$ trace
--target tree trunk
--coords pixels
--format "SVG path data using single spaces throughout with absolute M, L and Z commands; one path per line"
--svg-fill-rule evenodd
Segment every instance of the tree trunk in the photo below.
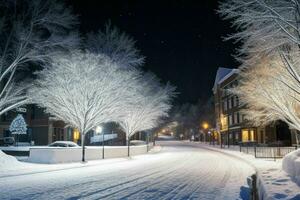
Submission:
M 130 137 L 129 135 L 127 139 L 128 153 L 128 157 L 130 157 Z
M 85 146 L 84 141 L 85 143 L 84 138 L 85 140 L 85 134 L 81 133 L 81 139 L 82 153 L 82 162 L 85 162 Z

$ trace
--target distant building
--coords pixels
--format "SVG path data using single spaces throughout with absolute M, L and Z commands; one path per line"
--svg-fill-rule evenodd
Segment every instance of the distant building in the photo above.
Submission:
M 60 140 L 67 140 L 77 142 L 80 138 L 79 132 L 70 128 L 66 128 L 64 123 L 62 121 L 58 121 L 52 118 L 47 114 L 40 108 L 35 105 L 28 105 L 21 108 L 14 110 L 8 112 L 2 115 L 0 119 L 0 138 L 7 137 L 11 136 L 9 130 L 9 126 L 11 122 L 18 113 L 21 113 L 26 121 L 28 127 L 27 134 L 21 136 L 21 142 L 27 142 L 34 141 L 35 145 L 47 145 L 55 141 Z
M 228 89 L 233 87 L 239 84 L 238 77 L 239 71 L 238 69 L 219 68 L 217 72 L 215 81 L 213 89 L 215 105 L 216 129 L 219 134 L 219 142 L 222 142 L 224 144 L 237 144 L 240 142 L 257 142 L 263 144 L 270 144 L 291 145 L 295 143 L 295 139 L 289 128 L 287 124 L 281 121 L 277 121 L 267 126 L 263 127 L 254 127 L 250 125 L 245 121 L 244 116 L 239 112 L 242 108 L 239 101 L 239 97 L 228 92 Z
M 0 117 L 0 138 L 12 136 L 9 130 L 9 127 L 12 121 L 19 113 L 22 114 L 27 124 L 27 135 L 20 135 L 19 141 L 29 143 L 33 141 L 35 145 L 47 145 L 55 141 L 72 141 L 79 144 L 81 143 L 81 136 L 78 130 L 73 128 L 67 127 L 65 123 L 62 121 L 55 120 L 54 118 L 44 112 L 44 109 L 40 108 L 35 105 L 28 105 L 8 112 L 4 114 Z M 106 123 L 102 131 L 105 135 L 104 140 L 105 145 L 125 145 L 126 141 L 125 134 L 116 123 Z M 89 131 L 86 135 L 85 141 L 87 145 L 101 145 L 103 139 L 93 131 Z M 146 140 L 146 132 L 140 132 L 132 136 L 131 140 Z

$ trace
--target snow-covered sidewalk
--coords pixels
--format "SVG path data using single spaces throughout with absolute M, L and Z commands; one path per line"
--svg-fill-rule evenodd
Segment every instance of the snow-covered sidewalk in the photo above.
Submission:
M 223 153 L 234 157 L 242 160 L 255 168 L 258 179 L 258 183 L 257 184 L 259 188 L 259 198 L 265 200 L 277 199 L 286 200 L 290 199 L 295 200 L 300 200 L 300 187 L 290 178 L 286 172 L 282 170 L 282 159 L 277 159 L 275 162 L 274 159 L 260 159 L 256 158 L 252 155 L 239 152 L 239 146 L 232 146 L 228 149 L 227 147 L 222 149 L 217 145 L 210 145 L 202 143 L 195 142 L 194 145 Z

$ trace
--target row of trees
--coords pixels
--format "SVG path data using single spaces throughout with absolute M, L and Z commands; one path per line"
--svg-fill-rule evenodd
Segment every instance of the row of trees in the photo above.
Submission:
M 242 62 L 241 71 L 241 81 L 239 86 L 231 90 L 239 96 L 241 101 L 245 106 L 244 113 L 246 118 L 253 122 L 256 125 L 263 125 L 268 124 L 275 120 L 281 120 L 286 122 L 292 129 L 300 130 L 300 65 L 299 61 L 300 49 L 300 3 L 296 0 L 279 0 L 275 1 L 263 0 L 228 0 L 221 3 L 219 11 L 224 18 L 232 20 L 233 25 L 237 27 L 237 32 L 228 38 L 243 42 L 237 54 L 237 59 Z
M 140 55 L 133 39 L 108 23 L 104 30 L 100 30 L 96 33 L 92 33 L 79 37 L 76 30 L 78 21 L 69 8 L 58 2 L 38 0 L 30 1 L 4 1 L 1 6 L 5 6 L 7 11 L 2 17 L 4 29 L 0 29 L 3 36 L 2 49 L 0 82 L 4 86 L 0 95 L 0 115 L 25 103 L 34 103 L 43 108 L 51 115 L 80 131 L 83 154 L 82 160 L 84 161 L 84 142 L 85 134 L 101 124 L 109 122 L 118 122 L 126 134 L 128 146 L 130 137 L 136 132 L 151 129 L 157 126 L 161 118 L 167 116 L 171 105 L 171 100 L 174 96 L 175 88 L 169 84 L 164 85 L 152 72 L 144 73 L 140 67 L 144 62 L 144 57 Z M 20 83 L 18 76 L 25 68 L 32 71 L 32 66 L 42 66 L 42 69 L 34 73 L 34 80 Z
M 170 126 L 171 125 L 172 126 L 172 130 L 176 136 L 176 137 L 180 138 L 180 134 L 184 134 L 184 137 L 189 138 L 193 135 L 198 135 L 199 133 L 199 129 L 201 129 L 204 122 L 208 123 L 211 127 L 214 123 L 215 125 L 214 106 L 213 99 L 211 96 L 208 100 L 200 99 L 195 103 L 194 104 L 190 103 L 186 103 L 179 105 L 174 106 L 171 111 L 171 115 L 166 122 L 166 127 Z

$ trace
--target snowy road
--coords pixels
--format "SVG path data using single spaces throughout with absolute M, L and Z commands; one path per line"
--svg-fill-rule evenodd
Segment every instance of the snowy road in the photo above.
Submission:
M 164 141 L 159 143 L 162 145 L 162 150 L 158 153 L 140 156 L 137 156 L 131 159 L 119 159 L 102 162 L 92 165 L 70 169 L 52 171 L 0 178 L 0 198 L 3 199 L 70 199 L 151 199 L 155 200 L 162 199 L 201 199 L 206 200 L 215 199 L 219 200 L 224 199 L 232 200 L 237 199 L 241 199 L 241 195 L 247 190 L 244 186 L 246 185 L 246 177 L 254 173 L 253 169 L 243 162 L 225 155 L 205 149 L 194 146 L 187 142 Z

